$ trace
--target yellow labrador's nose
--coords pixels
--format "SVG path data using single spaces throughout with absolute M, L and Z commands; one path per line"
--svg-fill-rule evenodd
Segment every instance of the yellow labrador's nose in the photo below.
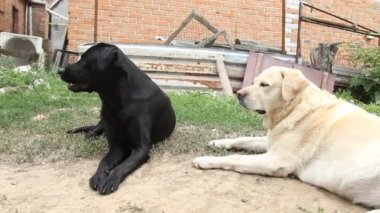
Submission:
M 236 95 L 239 101 L 242 101 L 246 95 L 242 90 L 240 90 L 236 92 Z

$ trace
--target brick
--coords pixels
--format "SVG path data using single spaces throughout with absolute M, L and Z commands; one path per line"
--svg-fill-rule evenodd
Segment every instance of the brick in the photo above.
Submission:
M 170 0 L 166 1 L 152 0 L 131 0 L 127 1 L 119 0 L 112 1 L 112 7 L 110 0 L 99 0 L 100 7 L 98 28 L 108 40 L 124 42 L 163 43 L 154 39 L 155 35 L 168 36 L 176 29 L 194 7 L 215 26 L 226 31 L 230 36 L 232 40 L 236 37 L 272 44 L 281 45 L 281 30 L 282 24 L 281 17 L 281 3 L 277 0 L 237 0 L 233 1 L 215 0 Z M 311 0 L 307 3 L 312 3 L 316 6 L 322 6 L 329 8 L 337 14 L 339 12 L 350 17 L 368 27 L 379 28 L 380 17 L 376 16 L 378 10 L 374 9 L 366 0 L 365 7 L 360 0 L 345 0 L 332 2 L 328 0 Z M 89 25 L 93 19 L 93 5 L 91 1 L 70 0 L 70 9 L 69 32 L 76 29 L 85 29 L 89 31 L 93 29 Z M 350 40 L 357 39 L 365 41 L 362 37 L 347 36 L 323 27 L 308 26 L 304 24 L 302 38 L 311 41 L 309 46 L 304 47 L 303 53 L 307 54 L 310 48 L 321 40 L 335 40 L 339 39 Z M 298 14 L 298 0 L 287 0 L 293 9 L 287 8 L 288 23 L 296 25 Z M 194 24 L 183 30 L 190 35 L 201 37 L 208 31 L 198 24 Z M 75 40 L 78 32 L 74 31 L 69 34 L 69 40 L 75 41 L 69 42 L 71 48 L 80 43 Z M 293 31 L 287 30 L 287 37 L 295 41 L 297 30 L 291 25 L 287 25 L 293 27 Z M 313 11 L 312 15 L 325 18 L 325 15 Z M 72 6 L 80 3 L 78 8 Z

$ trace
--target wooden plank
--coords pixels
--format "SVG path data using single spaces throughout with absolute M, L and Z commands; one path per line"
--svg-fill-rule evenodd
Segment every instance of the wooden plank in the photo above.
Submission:
M 321 81 L 321 85 L 320 88 L 324 90 L 328 89 L 327 88 L 329 73 L 325 72 L 323 72 L 323 76 Z
M 329 73 L 328 72 L 328 76 L 326 90 L 330 92 L 331 94 L 334 91 L 334 87 L 335 83 L 336 75 Z
M 248 86 L 252 84 L 253 82 L 254 77 L 254 73 L 256 66 L 258 54 L 256 52 L 252 51 L 250 51 L 250 53 L 248 57 L 247 64 L 244 76 L 243 83 L 243 88 Z
M 254 71 L 253 79 L 252 80 L 252 84 L 254 80 L 254 77 L 258 76 L 263 70 L 262 66 L 264 55 L 265 54 L 259 53 L 258 54 L 256 65 Z
M 193 18 L 200 22 L 201 24 L 214 33 L 217 33 L 218 31 L 218 29 L 211 24 L 205 17 L 197 12 L 198 11 L 193 10 Z
M 195 46 L 204 47 L 210 47 L 220 35 L 225 33 L 224 29 L 223 31 L 219 31 L 216 33 L 208 37 L 203 40 L 198 44 Z
M 227 95 L 233 95 L 233 93 L 229 78 L 227 74 L 227 72 L 224 63 L 222 59 L 218 59 L 216 62 L 218 74 L 219 74 L 220 79 L 223 89 L 224 93 Z
M 261 52 L 265 52 L 280 53 L 282 52 L 281 47 L 280 47 L 273 45 L 266 44 L 248 40 L 235 39 L 235 48 L 237 49 L 252 50 Z
M 194 16 L 194 11 L 192 11 L 185 19 L 176 30 L 177 31 L 173 32 L 165 42 L 166 45 L 170 44 L 173 39 L 174 41 L 174 39 L 184 28 L 191 20 Z

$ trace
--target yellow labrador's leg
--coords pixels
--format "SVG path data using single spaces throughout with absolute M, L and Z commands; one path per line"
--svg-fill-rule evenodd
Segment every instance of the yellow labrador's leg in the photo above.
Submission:
M 217 148 L 234 149 L 243 150 L 256 152 L 258 153 L 262 153 L 267 151 L 269 145 L 268 140 L 266 136 L 262 137 L 243 137 L 232 139 L 225 139 L 213 140 L 209 142 L 209 145 L 212 146 L 219 147 Z
M 270 154 L 266 154 L 250 155 L 233 155 L 221 157 L 210 156 L 206 156 L 195 158 L 192 163 L 194 167 L 202 169 L 218 169 L 231 170 L 242 173 L 256 174 L 273 176 L 284 177 L 288 175 L 294 171 L 296 163 L 291 156 L 284 158 L 279 158 Z

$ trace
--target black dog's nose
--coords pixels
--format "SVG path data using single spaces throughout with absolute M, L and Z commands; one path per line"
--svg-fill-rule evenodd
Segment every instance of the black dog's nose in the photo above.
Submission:
M 64 70 L 66 69 L 62 68 L 58 68 L 57 74 L 58 73 L 61 77 L 64 73 Z
M 239 101 L 242 101 L 244 98 L 246 94 L 244 93 L 240 90 L 236 92 L 236 95 Z

